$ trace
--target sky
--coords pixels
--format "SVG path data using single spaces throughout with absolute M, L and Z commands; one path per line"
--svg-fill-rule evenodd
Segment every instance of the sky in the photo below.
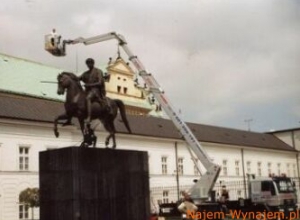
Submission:
M 117 57 L 117 41 L 111 41 L 87 46 L 78 44 L 67 47 L 67 57 L 54 57 L 44 50 L 44 35 L 49 34 L 54 27 L 64 40 L 82 37 L 90 37 L 111 32 L 117 32 L 125 37 L 129 47 L 159 83 L 174 108 L 186 122 L 190 122 L 260 132 L 296 128 L 300 126 L 300 1 L 295 0 L 149 0 L 14 0 L 1 0 L 0 11 L 0 53 L 19 57 L 75 72 L 80 72 L 86 69 L 84 62 L 87 57 L 93 57 L 98 65 L 107 64 L 109 57 Z M 122 53 L 122 58 L 127 59 L 126 54 Z

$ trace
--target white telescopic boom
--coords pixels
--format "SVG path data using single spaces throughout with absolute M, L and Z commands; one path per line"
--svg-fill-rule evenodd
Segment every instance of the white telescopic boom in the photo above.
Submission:
M 181 120 L 181 119 L 172 106 L 165 95 L 162 89 L 154 78 L 152 74 L 148 73 L 138 57 L 133 54 L 128 47 L 125 38 L 121 35 L 120 35 L 113 32 L 89 38 L 83 38 L 81 37 L 74 40 L 68 41 L 68 44 L 73 44 L 82 43 L 88 45 L 114 39 L 118 41 L 120 45 L 128 56 L 130 60 L 138 71 L 139 74 L 143 79 L 149 90 L 154 96 L 166 113 L 170 118 L 173 122 L 176 127 L 180 132 L 188 144 L 188 145 L 195 154 L 206 170 L 206 172 L 195 185 L 190 191 L 193 198 L 206 198 L 208 194 L 213 187 L 218 176 L 220 171 L 220 167 L 212 162 L 210 158 L 207 154 L 185 122 Z

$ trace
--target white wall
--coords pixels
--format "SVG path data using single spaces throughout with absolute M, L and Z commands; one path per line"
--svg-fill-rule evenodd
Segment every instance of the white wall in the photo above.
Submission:
M 49 148 L 59 148 L 69 146 L 79 145 L 82 139 L 80 132 L 73 127 L 67 128 L 59 128 L 61 133 L 59 139 L 55 138 L 50 124 L 5 120 L 1 119 L 0 124 L 0 220 L 11 220 L 18 219 L 18 197 L 20 192 L 28 187 L 38 187 L 38 153 Z M 179 177 L 180 190 L 193 184 L 192 180 L 200 177 L 194 173 L 194 165 L 184 142 L 180 140 L 164 139 L 121 134 L 117 134 L 117 149 L 123 149 L 147 151 L 149 155 L 150 184 L 153 204 L 163 199 L 162 192 L 165 190 L 169 191 L 168 201 L 177 201 L 177 193 L 175 144 L 177 141 L 178 153 L 178 157 L 183 158 L 184 174 Z M 242 146 L 236 146 L 212 143 L 201 143 L 208 154 L 216 164 L 222 165 L 223 160 L 227 160 L 228 172 L 227 176 L 224 176 L 222 170 L 218 182 L 223 181 L 242 180 L 243 178 L 241 150 Z M 252 173 L 257 174 L 257 162 L 262 162 L 262 176 L 268 176 L 266 165 L 269 161 L 273 164 L 272 168 L 276 174 L 276 163 L 281 163 L 282 172 L 287 172 L 285 164 L 289 163 L 292 170 L 292 164 L 296 163 L 295 153 L 285 152 L 270 150 L 264 150 L 256 148 L 246 148 L 244 151 L 244 162 L 251 161 L 251 165 Z M 25 145 L 29 147 L 29 171 L 19 171 L 19 145 Z M 96 133 L 99 141 L 97 147 L 104 148 L 104 140 L 107 134 L 101 131 Z M 162 175 L 161 156 L 167 156 L 167 165 L 168 171 L 166 175 Z M 240 175 L 236 177 L 235 162 L 239 160 L 239 171 Z M 232 192 L 232 198 L 236 197 L 236 192 Z M 205 171 L 202 165 L 200 170 Z M 36 217 L 38 214 L 38 210 L 36 210 Z
M 294 130 L 279 132 L 274 133 L 274 135 L 280 139 L 284 142 L 288 144 L 293 147 L 299 151 L 300 149 L 300 130 L 298 129 L 299 130 Z

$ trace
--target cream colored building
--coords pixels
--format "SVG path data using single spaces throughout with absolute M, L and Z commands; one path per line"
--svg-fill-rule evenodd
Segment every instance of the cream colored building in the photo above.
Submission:
M 108 96 L 114 99 L 119 99 L 126 100 L 127 106 L 127 112 L 131 114 L 138 115 L 148 115 L 152 109 L 149 103 L 145 101 L 144 92 L 140 89 L 137 88 L 134 84 L 134 73 L 130 66 L 124 62 L 122 58 L 118 59 L 107 67 L 107 70 L 110 75 L 110 80 L 106 84 L 106 89 L 108 93 Z

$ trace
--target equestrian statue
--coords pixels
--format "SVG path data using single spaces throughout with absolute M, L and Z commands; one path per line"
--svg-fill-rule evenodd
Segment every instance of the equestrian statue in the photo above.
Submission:
M 118 99 L 111 99 L 106 97 L 104 73 L 99 69 L 94 67 L 95 61 L 91 58 L 86 59 L 86 65 L 88 66 L 88 70 L 79 77 L 72 73 L 68 72 L 63 72 L 59 74 L 57 78 L 58 82 L 57 94 L 62 95 L 66 92 L 66 100 L 64 104 L 65 109 L 65 113 L 57 116 L 54 122 L 54 133 L 57 138 L 59 135 L 57 125 L 59 121 L 66 120 L 62 126 L 71 125 L 72 116 L 78 119 L 84 139 L 81 146 L 87 146 L 91 145 L 96 146 L 97 138 L 91 126 L 91 121 L 98 118 L 102 123 L 104 127 L 110 134 L 106 137 L 105 144 L 107 148 L 111 137 L 113 141 L 112 148 L 116 148 L 115 132 L 116 134 L 114 123 L 119 109 L 123 123 L 130 134 L 131 130 L 126 115 L 124 103 Z M 80 81 L 84 81 L 85 91 L 82 87 Z

